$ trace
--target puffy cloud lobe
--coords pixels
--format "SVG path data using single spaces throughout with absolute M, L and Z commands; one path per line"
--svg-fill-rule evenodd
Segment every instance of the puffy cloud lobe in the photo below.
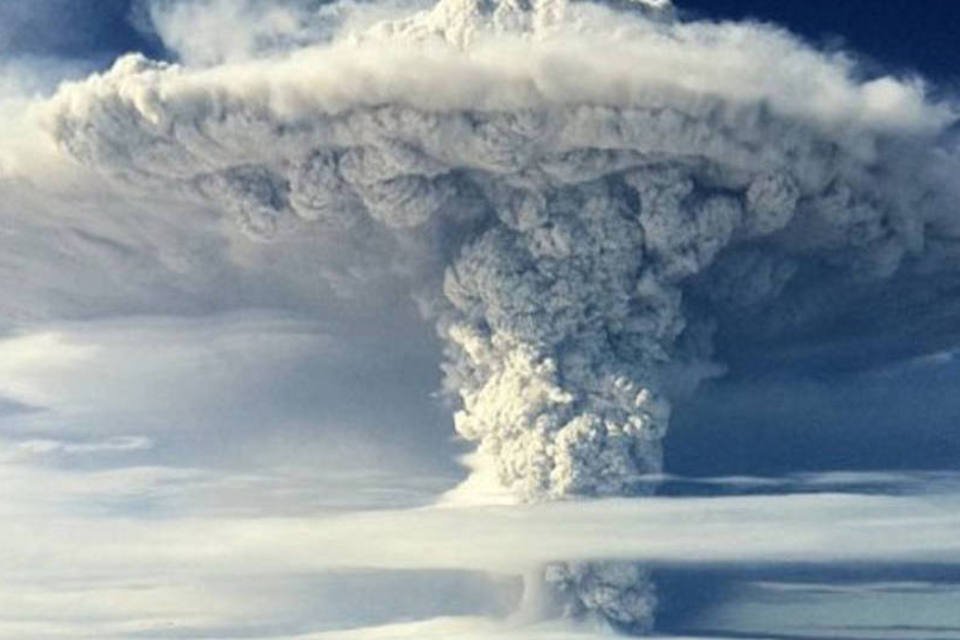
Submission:
M 635 303 L 637 279 L 643 264 L 642 227 L 603 186 L 595 184 L 551 195 L 544 224 L 522 234 L 495 226 L 464 251 L 446 276 L 444 291 L 455 309 L 442 323 L 453 344 L 452 362 L 463 366 L 451 377 L 465 404 L 456 421 L 458 431 L 480 442 L 497 460 L 502 481 L 528 499 L 572 493 L 617 494 L 627 491 L 638 475 L 660 470 L 659 441 L 668 410 L 663 399 L 650 392 L 647 381 L 658 361 L 667 359 L 663 343 L 676 336 L 660 336 L 649 329 L 657 324 Z
M 444 0 L 433 10 L 271 58 L 196 70 L 127 56 L 107 73 L 64 88 L 44 107 L 53 135 L 69 154 L 141 189 L 173 188 L 230 213 L 255 238 L 291 235 L 307 223 L 362 237 L 373 221 L 403 236 L 441 234 L 448 264 L 432 306 L 446 347 L 446 383 L 462 402 L 454 425 L 492 464 L 501 483 L 524 500 L 643 492 L 642 476 L 661 472 L 661 446 L 677 378 L 696 379 L 713 372 L 711 334 L 718 322 L 773 310 L 769 332 L 814 321 L 824 306 L 810 292 L 818 281 L 841 287 L 883 281 L 942 234 L 955 210 L 932 166 L 940 160 L 933 141 L 952 116 L 949 108 L 927 103 L 918 84 L 887 79 L 859 82 L 849 61 L 816 53 L 785 34 L 767 27 L 668 22 L 585 5 Z M 653 595 L 633 564 L 609 568 L 587 565 L 558 580 L 580 606 L 635 630 L 649 624 Z M 933 269 L 954 268 L 943 258 Z
M 556 564 L 548 565 L 545 571 L 544 581 L 552 588 L 570 616 L 577 616 L 587 612 L 598 612 L 618 629 L 640 635 L 648 634 L 652 629 L 653 615 L 657 600 L 648 571 L 637 564 L 618 562 L 594 562 L 590 563 Z
M 140 28 L 159 37 L 167 48 L 186 63 L 194 65 L 214 65 L 230 60 L 247 59 L 279 52 L 291 47 L 308 44 L 327 35 L 334 23 L 334 16 L 323 9 L 313 0 L 286 0 L 278 1 L 246 0 L 149 0 L 134 4 L 134 16 Z

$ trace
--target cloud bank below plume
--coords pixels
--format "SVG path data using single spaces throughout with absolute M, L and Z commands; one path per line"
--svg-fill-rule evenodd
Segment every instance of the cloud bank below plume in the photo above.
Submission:
M 6 605 L 0 638 L 69 636 L 126 637 L 175 625 L 184 637 L 239 634 L 255 637 L 312 637 L 306 630 L 331 629 L 328 636 L 351 637 L 343 628 L 422 616 L 505 612 L 488 590 L 504 589 L 506 602 L 516 598 L 516 584 L 467 579 L 462 570 L 503 571 L 509 576 L 548 557 L 620 558 L 641 556 L 660 566 L 695 563 L 751 566 L 822 563 L 834 566 L 960 562 L 956 538 L 958 493 L 940 489 L 910 497 L 821 494 L 735 498 L 623 500 L 538 505 L 522 509 L 422 509 L 357 513 L 284 513 L 288 507 L 277 500 L 293 487 L 260 496 L 253 478 L 143 469 L 108 473 L 73 470 L 57 480 L 50 471 L 36 471 L 22 486 L 9 484 L 12 468 L 4 469 L 5 485 L 15 487 L 23 502 L 3 505 L 10 525 L 4 530 L 0 564 L 6 576 L 0 598 Z M 477 636 L 580 637 L 573 627 L 557 625 L 512 630 L 502 622 L 476 619 L 353 631 L 355 637 L 449 637 L 455 631 Z M 384 600 L 401 599 L 394 608 L 376 599 L 351 599 L 339 589 L 355 564 L 403 594 L 385 592 Z M 137 517 L 137 503 L 160 499 L 177 509 L 155 512 L 149 520 Z M 102 505 L 123 496 L 126 512 L 104 512 Z M 373 567 L 398 572 L 396 579 L 370 572 Z M 299 509 L 314 510 L 304 487 Z M 223 509 L 242 494 L 246 508 Z M 435 589 L 446 589 L 450 597 L 437 605 Z M 605 636 L 585 629 L 583 637 Z

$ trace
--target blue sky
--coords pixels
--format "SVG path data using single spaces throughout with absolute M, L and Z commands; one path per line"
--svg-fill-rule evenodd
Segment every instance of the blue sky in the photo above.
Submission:
M 150 44 L 134 27 L 132 23 L 136 16 L 136 5 L 128 0 L 99 0 L 93 3 L 76 0 L 43 0 L 36 2 L 13 0 L 0 5 L 0 16 L 3 26 L 0 31 L 0 42 L 6 53 L 80 57 L 113 55 L 132 50 L 151 51 Z
M 960 26 L 960 8 L 953 2 L 941 0 L 886 0 L 882 2 L 863 0 L 788 2 L 761 0 L 688 0 L 677 5 L 695 16 L 732 20 L 755 19 L 779 24 L 821 45 L 855 51 L 885 67 L 918 72 L 947 84 L 957 83 L 956 61 L 960 56 L 960 48 L 955 35 Z M 157 41 L 134 27 L 143 6 L 129 0 L 38 0 L 34 2 L 11 0 L 0 6 L 0 41 L 7 52 L 84 57 L 94 55 L 142 51 L 156 55 L 162 52 Z
M 880 2 L 869 0 L 811 0 L 807 2 L 789 2 L 758 0 L 690 0 L 679 5 L 709 17 L 734 20 L 755 19 L 774 22 L 825 46 L 857 51 L 885 67 L 916 71 L 945 83 L 956 83 L 958 75 L 956 62 L 960 54 L 960 46 L 953 35 L 960 26 L 960 8 L 954 2 L 937 0 L 887 0 Z

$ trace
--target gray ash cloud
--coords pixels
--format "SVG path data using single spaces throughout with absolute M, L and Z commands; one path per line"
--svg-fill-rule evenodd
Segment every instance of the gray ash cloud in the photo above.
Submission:
M 253 240 L 283 243 L 309 232 L 343 240 L 360 255 L 371 250 L 370 234 L 394 234 L 428 314 L 445 344 L 446 387 L 458 401 L 455 429 L 475 445 L 502 485 L 523 501 L 643 493 L 642 477 L 662 472 L 662 445 L 672 407 L 702 379 L 723 372 L 723 356 L 816 331 L 895 285 L 916 293 L 957 272 L 956 154 L 944 140 L 953 109 L 927 101 L 917 81 L 861 77 L 848 58 L 822 54 L 770 26 L 673 22 L 667 6 L 625 13 L 588 4 L 444 1 L 436 8 L 266 58 L 194 69 L 127 56 L 107 73 L 66 87 L 42 108 L 51 132 L 68 155 L 139 191 L 172 190 L 229 214 Z M 578 593 L 573 609 L 597 611 L 620 627 L 642 629 L 649 624 L 654 599 L 642 567 L 558 564 L 558 590 Z M 894 304 L 884 309 L 894 323 L 901 310 Z

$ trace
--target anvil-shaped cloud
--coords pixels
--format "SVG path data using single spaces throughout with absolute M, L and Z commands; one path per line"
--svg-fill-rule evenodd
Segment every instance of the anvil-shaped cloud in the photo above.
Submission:
M 311 20 L 277 10 L 261 34 L 221 50 L 197 52 L 175 7 L 158 6 L 154 17 L 188 64 L 156 62 L 135 54 L 18 112 L 28 133 L 54 145 L 12 153 L 8 180 L 45 180 L 34 173 L 38 153 L 95 169 L 105 189 L 141 201 L 142 223 L 105 203 L 102 223 L 94 206 L 70 218 L 93 271 L 112 272 L 134 252 L 164 266 L 141 277 L 174 300 L 198 299 L 228 281 L 226 299 L 270 300 L 270 284 L 245 285 L 259 250 L 217 227 L 209 212 L 227 213 L 252 242 L 271 242 L 296 271 L 293 281 L 353 295 L 390 275 L 418 299 L 443 340 L 446 387 L 458 401 L 457 433 L 478 445 L 478 459 L 518 500 L 534 502 L 577 495 L 618 496 L 644 492 L 643 476 L 662 471 L 662 442 L 673 404 L 727 365 L 765 364 L 801 344 L 809 354 L 839 325 L 860 326 L 872 360 L 898 358 L 953 344 L 959 336 L 943 312 L 957 307 L 958 156 L 949 135 L 955 108 L 928 99 L 919 80 L 865 76 L 846 56 L 819 52 L 772 26 L 677 21 L 665 2 L 616 10 L 589 3 L 443 0 L 435 7 L 375 21 L 362 9 L 346 18 L 326 9 Z M 595 568 L 559 580 L 579 594 L 573 608 L 596 609 L 627 628 L 647 627 L 653 600 L 638 573 L 633 586 L 618 584 L 618 571 Z M 149 306 L 142 287 L 119 299 L 99 282 L 91 288 L 120 308 Z M 53 293 L 69 302 L 71 290 L 57 278 Z M 186 205 L 168 213 L 156 204 L 173 198 Z M 40 231 L 28 239 L 57 254 Z M 924 327 L 924 342 L 910 340 L 917 325 Z

